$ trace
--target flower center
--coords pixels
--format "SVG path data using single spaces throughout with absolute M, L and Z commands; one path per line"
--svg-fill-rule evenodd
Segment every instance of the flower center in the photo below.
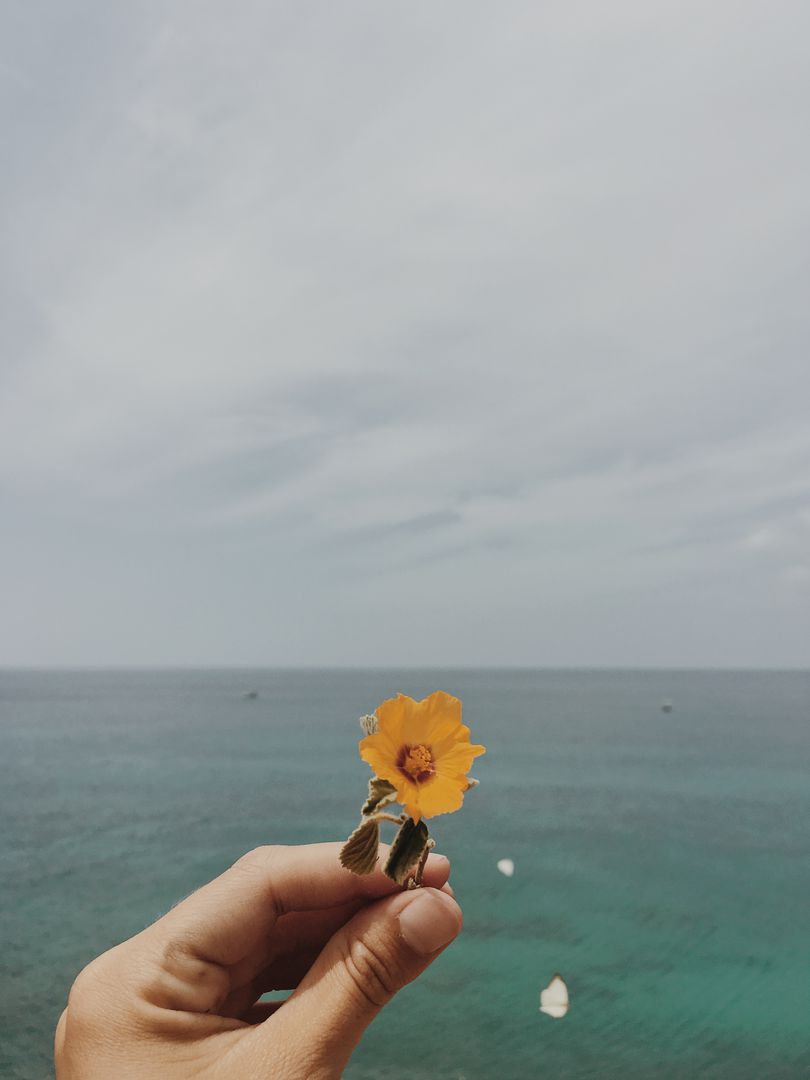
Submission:
M 414 746 L 403 745 L 400 750 L 396 762 L 397 766 L 407 779 L 418 784 L 423 783 L 435 775 L 436 771 L 431 748 L 421 743 Z

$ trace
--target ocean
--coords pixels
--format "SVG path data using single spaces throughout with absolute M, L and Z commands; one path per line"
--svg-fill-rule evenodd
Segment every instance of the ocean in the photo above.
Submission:
M 466 917 L 460 939 L 373 1024 L 345 1075 L 351 1080 L 583 1080 L 587 1078 L 769 1080 L 810 1077 L 810 673 L 517 671 L 197 671 L 0 672 L 0 1075 L 9 1080 L 39 1080 L 52 1075 L 51 1034 L 75 973 L 96 954 L 136 932 L 254 845 L 342 839 L 353 829 L 369 771 L 357 756 L 358 716 L 399 690 L 418 698 L 438 688 L 460 695 L 473 738 L 489 748 L 473 769 L 480 782 L 460 813 L 434 819 L 431 831 L 453 865 L 451 880 Z M 538 1012 L 538 994 L 557 970 L 570 987 L 571 1012 L 558 1022 Z M 515 875 L 506 879 L 495 867 L 502 856 L 515 860 Z

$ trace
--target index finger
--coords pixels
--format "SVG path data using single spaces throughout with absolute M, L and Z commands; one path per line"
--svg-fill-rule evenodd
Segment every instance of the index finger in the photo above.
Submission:
M 226 872 L 187 898 L 150 928 L 150 936 L 157 934 L 187 950 L 199 959 L 226 966 L 234 964 L 267 939 L 279 917 L 289 912 L 325 909 L 359 900 L 375 900 L 401 889 L 377 868 L 372 874 L 359 876 L 343 868 L 338 860 L 342 843 L 322 843 L 302 846 L 270 846 L 257 848 L 241 858 Z M 449 878 L 450 864 L 446 857 L 431 853 L 425 865 L 424 884 L 440 889 Z M 387 856 L 387 845 L 381 845 L 380 864 Z

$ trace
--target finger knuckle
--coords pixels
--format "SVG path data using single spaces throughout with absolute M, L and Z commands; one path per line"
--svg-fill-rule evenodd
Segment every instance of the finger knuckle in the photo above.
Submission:
M 140 998 L 162 1007 L 175 1008 L 177 983 L 188 989 L 193 988 L 194 995 L 200 1000 L 206 1000 L 208 1010 L 217 1010 L 227 997 L 231 987 L 230 974 L 225 968 L 198 955 L 193 940 L 186 940 L 182 937 L 170 940 L 163 945 L 157 955 L 157 962 L 144 970 L 138 989 Z
M 240 857 L 233 865 L 233 870 L 251 873 L 264 872 L 276 865 L 285 849 L 280 845 L 261 845 L 249 851 Z
M 250 850 L 241 856 L 233 865 L 233 869 L 252 870 L 258 865 L 264 865 L 268 852 L 272 851 L 272 846 L 266 845 L 261 845 Z
M 68 1012 L 72 1026 L 93 1027 L 103 1022 L 104 1006 L 110 992 L 110 983 L 108 972 L 107 954 L 103 954 L 80 971 L 71 987 L 68 997 Z
M 343 968 L 354 992 L 360 996 L 366 1004 L 376 1009 L 380 1008 L 389 1002 L 399 988 L 400 982 L 396 965 L 382 949 L 368 941 L 356 937 L 348 943 L 343 959 Z
M 286 848 L 281 845 L 263 845 L 249 851 L 238 859 L 231 868 L 231 873 L 238 874 L 246 874 L 254 878 L 260 878 L 267 895 L 267 900 L 275 907 L 277 915 L 285 914 L 281 898 L 277 896 L 272 884 L 275 870 L 281 866 Z

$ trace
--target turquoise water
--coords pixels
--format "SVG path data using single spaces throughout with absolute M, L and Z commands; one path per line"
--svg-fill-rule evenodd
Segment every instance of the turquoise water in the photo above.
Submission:
M 434 820 L 433 833 L 453 862 L 452 880 L 465 913 L 465 932 L 456 944 L 377 1019 L 346 1074 L 351 1080 L 527 1080 L 531 1078 L 717 1078 L 767 1080 L 810 1076 L 810 675 L 753 673 L 355 672 L 196 672 L 112 673 L 0 672 L 0 1076 L 36 1080 L 50 1075 L 50 1035 L 75 972 L 95 954 L 137 931 L 253 845 L 338 838 L 352 830 L 368 772 L 356 755 L 356 717 L 399 689 L 418 697 L 439 687 L 461 695 L 475 739 L 490 747 L 474 771 L 482 783 L 460 814 Z M 558 969 L 571 989 L 572 1011 L 559 1023 L 537 1013 L 538 991 Z M 494 862 L 507 854 L 517 862 L 514 879 L 499 875 Z M 659 709 L 664 697 L 675 702 L 671 715 Z M 242 700 L 242 691 L 256 688 L 258 700 Z

